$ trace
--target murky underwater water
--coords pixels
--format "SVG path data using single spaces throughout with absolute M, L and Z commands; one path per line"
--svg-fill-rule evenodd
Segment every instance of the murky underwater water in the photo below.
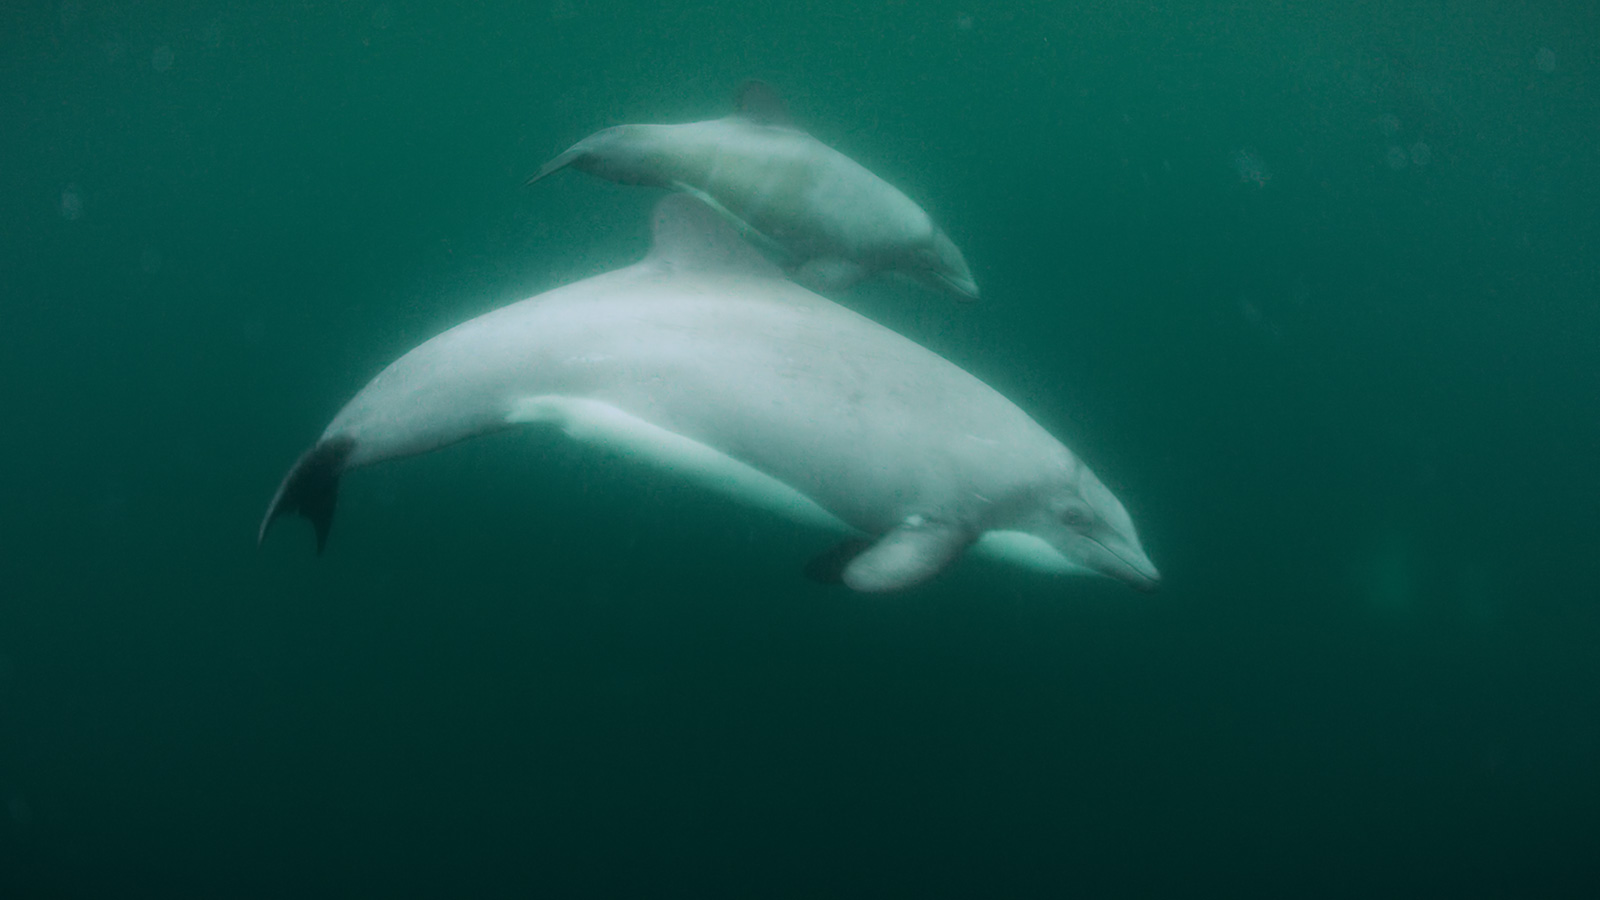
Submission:
M 1597 355 L 1596 11 L 1582 4 L 1180 5 L 409 3 L 108 5 L 73 0 L 9 11 L 0 32 L 0 383 L 8 385 L 0 535 L 0 897 L 701 895 L 1588 895 L 1600 876 L 1600 604 Z M 1126 504 L 1165 582 L 1156 594 L 965 564 L 906 596 L 862 597 L 801 578 L 813 536 L 543 433 L 506 434 L 349 476 L 326 555 L 297 521 L 257 552 L 253 533 L 280 475 L 351 394 L 400 353 L 455 322 L 642 256 L 654 192 L 564 173 L 525 191 L 518 185 L 561 148 L 605 125 L 720 117 L 749 76 L 775 84 L 801 123 L 922 202 L 962 249 L 984 294 L 970 306 L 891 280 L 860 285 L 844 301 L 978 374 L 1076 449 Z

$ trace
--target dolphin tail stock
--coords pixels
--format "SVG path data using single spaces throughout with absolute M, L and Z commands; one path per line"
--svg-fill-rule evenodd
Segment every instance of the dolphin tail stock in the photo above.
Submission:
M 318 556 L 323 552 L 335 510 L 339 478 L 355 443 L 353 438 L 342 436 L 321 441 L 301 455 L 280 485 L 271 502 L 258 532 L 258 547 L 263 542 L 268 531 L 276 519 L 287 513 L 297 513 L 310 520 L 315 530 Z
M 526 187 L 564 168 L 570 167 L 615 183 L 648 187 L 664 187 L 669 186 L 646 153 L 641 153 L 638 146 L 642 129 L 653 127 L 620 125 L 602 129 L 582 139 L 548 162 L 522 184 Z
M 542 166 L 537 172 L 523 183 L 524 188 L 530 186 L 551 174 L 568 166 L 585 154 L 589 150 L 585 142 L 579 142 Z

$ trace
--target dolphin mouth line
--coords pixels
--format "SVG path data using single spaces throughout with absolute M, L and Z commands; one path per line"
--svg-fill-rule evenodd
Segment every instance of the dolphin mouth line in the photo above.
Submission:
M 1117 562 L 1116 571 L 1113 576 L 1138 590 L 1146 592 L 1154 591 L 1160 585 L 1160 574 L 1146 558 L 1136 561 L 1113 550 L 1100 541 L 1093 538 L 1086 538 L 1092 543 L 1104 550 L 1106 554 Z
M 976 283 L 970 280 L 960 280 L 944 273 L 935 271 L 931 272 L 932 276 L 948 289 L 959 295 L 957 299 L 966 302 L 973 302 L 979 299 Z

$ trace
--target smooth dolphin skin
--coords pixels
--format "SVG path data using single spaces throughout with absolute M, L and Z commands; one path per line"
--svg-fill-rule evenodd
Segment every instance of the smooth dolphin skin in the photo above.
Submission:
M 976 300 L 979 292 L 961 252 L 920 206 L 872 172 L 795 126 L 770 88 L 759 82 L 748 82 L 741 90 L 736 114 L 720 119 L 677 125 L 624 125 L 606 129 L 585 138 L 541 168 L 528 185 L 568 166 L 615 182 L 671 188 L 697 196 L 783 265 L 795 279 L 817 290 L 838 291 L 876 273 L 895 272 L 964 300 Z
M 1159 580 L 1122 505 L 1069 450 L 1005 398 L 965 371 L 911 341 L 788 280 L 712 212 L 684 195 L 669 195 L 656 207 L 654 248 L 641 263 L 547 292 L 470 320 L 422 344 L 386 368 L 350 401 L 285 477 L 262 522 L 260 539 L 279 516 L 296 511 L 313 521 L 320 553 L 332 520 L 339 477 L 346 471 L 519 425 L 544 425 L 620 456 L 656 465 L 747 503 L 855 537 L 807 566 L 807 574 L 871 593 L 909 588 L 935 576 L 968 548 L 1047 572 L 1097 572 L 1146 590 Z

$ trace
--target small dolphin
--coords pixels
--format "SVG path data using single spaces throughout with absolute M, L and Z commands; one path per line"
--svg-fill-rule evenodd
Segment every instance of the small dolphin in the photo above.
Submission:
M 795 126 L 777 96 L 764 83 L 751 81 L 740 90 L 736 114 L 721 119 L 675 125 L 625 125 L 604 129 L 582 140 L 545 165 L 526 185 L 568 166 L 615 182 L 671 188 L 697 196 L 787 269 L 794 278 L 817 290 L 838 291 L 878 272 L 895 272 L 965 300 L 976 300 L 979 292 L 961 252 L 920 206 L 872 172 Z
M 388 366 L 350 401 L 286 476 L 267 510 L 257 541 L 280 516 L 294 511 L 312 520 L 320 553 L 332 522 L 339 478 L 346 471 L 523 424 L 554 426 L 573 439 L 666 469 L 746 503 L 853 537 L 805 567 L 812 577 L 875 593 L 908 588 L 935 576 L 968 548 L 1047 572 L 1099 572 L 1143 590 L 1159 580 L 1122 505 L 1069 450 L 995 390 L 927 349 L 782 277 L 782 273 L 702 204 L 676 193 L 657 204 L 651 253 L 638 264 L 571 284 L 480 316 L 432 338 Z

